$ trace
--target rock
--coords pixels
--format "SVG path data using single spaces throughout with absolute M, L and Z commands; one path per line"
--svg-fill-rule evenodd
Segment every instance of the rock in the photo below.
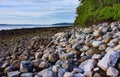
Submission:
M 112 38 L 110 37 L 108 37 L 103 40 L 103 41 L 105 44 L 109 43 Z
M 48 67 L 48 62 L 44 61 L 40 63 L 39 66 L 40 69 L 44 69 L 44 68 Z
M 99 30 L 95 30 L 93 33 L 93 35 L 97 37 L 100 36 L 100 31 Z
M 120 50 L 120 45 L 117 45 L 117 46 L 112 49 L 116 50 Z
M 37 74 L 38 76 L 39 77 L 55 77 L 54 74 L 50 68 L 46 69 L 45 69 L 41 71 Z
M 84 52 L 90 49 L 89 48 L 88 46 L 82 46 L 84 47 L 79 50 L 83 52 Z
M 92 57 L 92 59 L 100 59 L 101 57 L 101 55 L 99 54 L 94 54 Z
M 84 31 L 82 32 L 87 34 L 92 32 L 92 28 L 85 28 L 82 30 Z
M 78 73 L 73 75 L 75 76 L 73 77 L 85 77 L 84 74 Z
M 52 62 L 52 63 L 56 62 L 58 58 L 58 54 L 56 53 L 51 53 L 50 55 L 49 53 L 48 61 Z
M 105 45 L 100 45 L 98 49 L 103 51 L 104 50 L 108 47 Z
M 22 73 L 20 77 L 33 77 L 33 73 Z
M 18 71 L 11 71 L 13 72 L 8 72 L 7 76 L 8 74 L 8 77 L 20 77 L 20 72 Z
M 30 61 L 21 61 L 20 68 L 20 72 L 24 72 L 24 73 L 28 72 L 32 72 L 33 70 L 33 63 Z
M 66 53 L 62 53 L 64 54 L 59 54 L 59 56 L 60 60 L 64 61 L 67 60 L 67 59 L 69 55 Z
M 99 71 L 99 68 L 97 67 L 92 70 L 94 71 Z
M 59 68 L 57 67 L 59 66 L 55 65 L 52 67 L 52 71 L 56 73 L 57 73 Z
M 73 72 L 78 73 L 83 73 L 83 70 L 79 68 L 75 68 L 74 67 Z
M 9 72 L 14 71 L 17 69 L 13 66 L 8 66 L 8 67 L 4 69 L 4 73 L 8 74 L 7 73 Z
M 98 63 L 98 65 L 101 69 L 106 70 L 107 70 L 107 68 L 111 66 L 115 66 L 117 62 L 120 57 L 120 51 L 114 50 L 110 50 L 112 51 L 108 51 L 105 55 Z
M 3 68 L 7 68 L 5 67 L 9 66 L 9 64 L 10 63 L 6 62 L 0 67 Z
M 95 66 L 96 65 L 96 61 L 91 59 L 87 59 L 89 60 L 86 60 L 79 65 L 79 68 L 83 69 L 84 72 L 87 73 L 85 72 L 90 72 Z
M 116 76 L 117 77 L 119 73 L 119 71 L 115 68 L 113 67 L 109 67 L 107 70 L 107 76 L 114 76 L 115 77 Z
M 58 73 L 58 77 L 63 77 L 63 76 L 66 71 L 64 68 L 59 68 Z
M 74 75 L 70 72 L 65 72 L 64 76 L 62 77 L 74 77 Z
M 98 73 L 96 73 L 92 76 L 95 77 L 104 77 L 102 76 Z
M 41 52 L 37 52 L 35 55 L 35 59 L 40 59 L 42 57 L 43 53 Z
M 13 60 L 11 63 L 11 65 L 15 66 L 17 68 L 21 67 L 20 66 L 20 61 L 18 60 Z
M 98 46 L 105 44 L 101 41 L 93 41 L 92 44 L 93 47 L 100 47 Z
M 89 55 L 100 54 L 100 50 L 96 49 L 88 49 L 90 50 L 86 51 L 86 55 Z

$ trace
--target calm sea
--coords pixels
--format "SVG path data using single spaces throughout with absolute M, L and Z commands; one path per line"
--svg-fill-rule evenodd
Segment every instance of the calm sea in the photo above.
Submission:
M 5 30 L 16 29 L 29 28 L 34 28 L 39 27 L 37 28 L 50 27 L 54 27 L 67 26 L 65 25 L 33 25 L 29 24 L 31 25 L 27 24 L 0 24 L 0 30 Z

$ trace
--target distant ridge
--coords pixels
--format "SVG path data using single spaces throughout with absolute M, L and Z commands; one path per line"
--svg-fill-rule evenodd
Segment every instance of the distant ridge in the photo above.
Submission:
M 69 23 L 63 22 L 65 23 L 56 23 L 51 25 L 73 25 L 73 23 Z

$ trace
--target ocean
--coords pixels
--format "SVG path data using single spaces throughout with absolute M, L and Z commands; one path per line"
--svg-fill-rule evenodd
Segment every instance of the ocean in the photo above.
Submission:
M 6 30 L 17 29 L 30 28 L 43 28 L 50 27 L 54 27 L 67 26 L 71 26 L 69 25 L 36 25 L 32 24 L 34 25 L 30 24 L 0 24 L 0 30 Z

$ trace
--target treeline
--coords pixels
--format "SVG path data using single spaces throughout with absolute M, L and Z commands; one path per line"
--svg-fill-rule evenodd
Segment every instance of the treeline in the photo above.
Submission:
M 81 2 L 77 9 L 77 14 L 76 21 L 75 19 L 74 25 L 79 25 L 83 26 L 88 25 L 95 24 L 99 22 L 107 21 L 111 22 L 112 21 L 116 21 L 120 20 L 120 0 L 80 0 L 78 1 L 82 1 Z

